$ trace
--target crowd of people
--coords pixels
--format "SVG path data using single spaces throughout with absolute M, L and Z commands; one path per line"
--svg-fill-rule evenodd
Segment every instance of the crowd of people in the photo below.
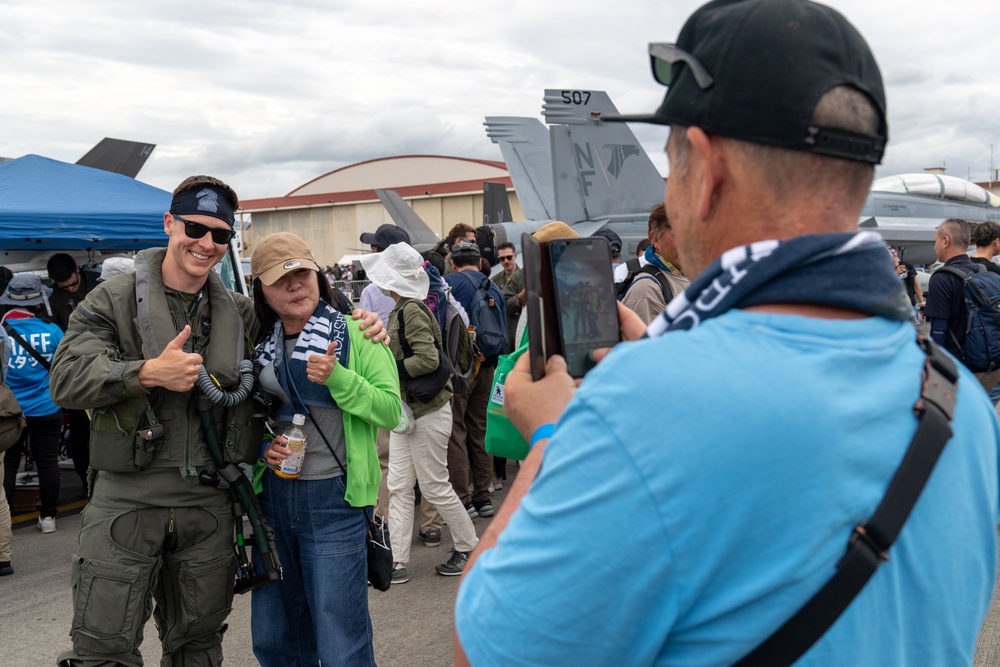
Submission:
M 74 261 L 56 254 L 47 266 L 52 289 L 31 273 L 5 276 L 2 374 L 28 417 L 25 433 L 3 458 L 5 496 L 27 445 L 40 475 L 39 530 L 54 532 L 63 411 L 88 411 L 70 447 L 89 490 L 73 570 L 72 648 L 58 657 L 60 666 L 141 665 L 142 626 L 153 614 L 167 665 L 218 665 L 233 594 L 235 529 L 243 521 L 224 485 L 249 484 L 231 465 L 247 463 L 283 579 L 252 590 L 253 651 L 262 665 L 374 665 L 365 543 L 374 512 L 387 514 L 392 542 L 392 584 L 408 582 L 412 544 L 441 545 L 446 524 L 453 549 L 435 572 L 463 578 L 455 606 L 455 664 L 969 664 L 994 590 L 1000 510 L 1000 428 L 989 396 L 1000 369 L 967 367 L 965 284 L 1000 252 L 1000 226 L 947 219 L 938 228 L 934 247 L 943 266 L 924 295 L 914 272 L 875 234 L 857 232 L 858 215 L 889 137 L 880 69 L 862 36 L 835 10 L 804 0 L 712 2 L 693 13 L 675 43 L 649 45 L 655 77 L 669 89 L 653 115 L 603 119 L 669 125 L 666 203 L 650 212 L 647 247 L 619 273 L 621 345 L 592 353 L 597 366 L 577 383 L 557 355 L 535 381 L 525 354 L 506 377 L 504 413 L 531 445 L 499 513 L 490 497 L 507 468 L 485 450 L 486 411 L 500 355 L 515 349 L 525 284 L 511 243 L 497 247 L 502 269 L 492 280 L 471 226 L 457 225 L 438 249 L 419 254 L 403 229 L 386 224 L 360 238 L 372 251 L 360 261 L 369 281 L 357 307 L 335 288 L 303 239 L 287 231 L 263 237 L 252 250 L 252 299 L 227 291 L 213 270 L 231 241 L 238 195 L 219 179 L 197 175 L 178 184 L 163 220 L 167 247 L 142 251 L 114 277 L 94 285 Z M 475 376 L 460 386 L 447 358 L 450 312 L 479 337 Z M 592 336 L 590 284 L 582 282 L 564 317 L 580 338 Z M 0 504 L 0 576 L 12 574 L 9 512 Z M 739 69 L 750 60 L 781 77 L 745 77 Z M 924 300 L 930 336 L 914 334 Z M 294 427 L 304 431 L 305 457 L 293 445 Z M 497 516 L 480 536 L 472 519 Z M 605 236 L 617 256 L 623 244 L 612 231 Z M 594 614 L 595 604 L 611 600 L 613 611 Z M 576 233 L 554 222 L 556 238 Z

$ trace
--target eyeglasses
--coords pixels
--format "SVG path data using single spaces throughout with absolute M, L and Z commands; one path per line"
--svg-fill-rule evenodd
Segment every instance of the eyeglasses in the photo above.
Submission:
M 687 65 L 690 69 L 697 85 L 704 90 L 712 86 L 714 82 L 713 78 L 699 61 L 691 54 L 678 48 L 675 44 L 665 43 L 649 43 L 649 52 L 654 79 L 663 85 L 670 86 L 677 73 L 674 69 L 674 63 L 682 63 Z
M 509 255 L 505 256 L 499 256 L 499 260 L 502 262 L 509 261 L 513 261 L 514 259 L 514 255 Z
M 56 286 L 62 289 L 66 289 L 78 286 L 80 282 L 79 270 L 74 272 L 72 279 L 72 283 L 68 280 L 64 282 L 55 282 Z
M 228 245 L 235 234 L 235 230 L 218 228 L 211 228 L 205 225 L 193 221 L 187 220 L 178 215 L 171 214 L 173 218 L 183 223 L 185 227 L 185 234 L 188 238 L 197 239 L 204 237 L 207 233 L 211 233 L 212 241 L 219 245 Z

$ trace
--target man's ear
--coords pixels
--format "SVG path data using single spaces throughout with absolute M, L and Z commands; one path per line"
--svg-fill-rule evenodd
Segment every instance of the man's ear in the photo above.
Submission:
M 712 140 L 700 127 L 688 127 L 687 134 L 694 160 L 689 160 L 689 164 L 697 166 L 697 173 L 693 175 L 696 188 L 694 195 L 695 212 L 699 220 L 705 221 L 711 217 L 715 206 L 718 194 L 724 180 L 727 167 L 725 153 L 717 142 Z
M 170 231 L 170 221 L 173 219 L 169 212 L 166 213 L 164 213 L 164 231 L 169 237 Z

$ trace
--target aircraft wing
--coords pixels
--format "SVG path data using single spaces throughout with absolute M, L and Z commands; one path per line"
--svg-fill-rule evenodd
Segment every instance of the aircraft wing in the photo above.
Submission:
M 440 240 L 438 236 L 400 196 L 395 190 L 375 190 L 375 192 L 397 226 L 407 231 L 410 237 L 412 246 L 420 252 L 435 248 Z
M 121 174 L 135 178 L 157 145 L 109 138 L 105 138 L 76 162 L 76 164 Z

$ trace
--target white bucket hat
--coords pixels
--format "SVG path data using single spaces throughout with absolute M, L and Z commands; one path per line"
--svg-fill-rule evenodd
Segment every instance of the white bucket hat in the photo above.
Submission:
M 383 252 L 364 255 L 360 259 L 369 280 L 382 289 L 397 293 L 401 296 L 422 300 L 427 296 L 429 289 L 429 279 L 423 267 L 424 261 L 420 254 L 412 247 L 404 243 L 397 243 L 386 248 Z

